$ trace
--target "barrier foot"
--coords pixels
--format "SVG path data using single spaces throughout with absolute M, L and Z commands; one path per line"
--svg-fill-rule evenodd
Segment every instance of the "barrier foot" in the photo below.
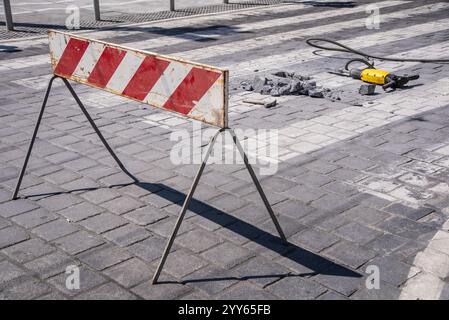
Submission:
M 33 133 L 23 165 L 21 170 L 12 196 L 12 200 L 16 200 L 18 197 L 18 195 L 24 174 L 25 174 L 26 169 L 32 150 L 40 125 L 44 112 L 48 99 L 52 86 L 53 81 L 58 77 L 54 75 L 50 80 L 46 91 L 42 105 Z
M 199 169 L 195 177 L 190 190 L 184 202 L 175 225 L 174 229 L 166 246 L 156 271 L 152 280 L 152 284 L 157 284 L 159 277 L 170 251 L 189 205 L 204 169 L 218 135 L 225 130 L 229 130 L 235 144 L 244 161 L 246 167 L 249 172 L 254 183 L 264 203 L 266 208 L 269 213 L 278 232 L 280 237 L 284 244 L 287 244 L 287 240 L 281 227 L 270 205 L 253 169 L 252 168 L 244 151 L 233 130 L 229 128 L 222 128 L 215 134 L 211 140 L 207 151 Z
M 73 97 L 86 117 L 87 119 L 105 147 L 116 162 L 122 171 L 126 174 L 135 182 L 139 182 L 137 178 L 129 172 L 123 164 L 109 145 L 98 128 L 85 107 L 72 87 L 67 79 L 61 78 L 67 87 Z

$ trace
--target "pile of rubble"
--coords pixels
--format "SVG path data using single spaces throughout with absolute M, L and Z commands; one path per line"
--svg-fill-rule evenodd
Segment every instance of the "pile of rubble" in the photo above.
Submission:
M 277 96 L 290 95 L 305 95 L 318 98 L 328 98 L 332 100 L 340 100 L 338 91 L 325 88 L 321 86 L 317 86 L 316 82 L 309 77 L 297 74 L 293 72 L 278 71 L 272 74 L 263 76 L 257 75 L 252 82 L 244 81 L 240 84 L 244 90 L 256 92 L 265 95 Z

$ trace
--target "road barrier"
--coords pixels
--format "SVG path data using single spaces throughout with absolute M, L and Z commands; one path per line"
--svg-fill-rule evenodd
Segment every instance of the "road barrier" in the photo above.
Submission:
M 230 133 L 233 141 L 242 157 L 246 167 L 283 242 L 287 242 L 285 236 L 245 153 L 233 129 L 228 127 L 228 71 L 226 70 L 162 55 L 129 48 L 92 39 L 76 36 L 72 34 L 49 30 L 50 55 L 54 75 L 50 80 L 23 165 L 12 197 L 16 200 L 20 188 L 54 80 L 59 77 L 64 83 L 104 145 L 121 169 L 137 183 L 138 181 L 124 166 L 107 142 L 70 84 L 70 80 L 103 90 L 168 111 L 177 113 L 185 117 L 220 128 L 212 138 L 190 189 L 184 201 L 173 231 L 166 246 L 158 267 L 153 278 L 153 284 L 157 283 L 159 277 L 210 155 L 218 135 L 226 131 Z

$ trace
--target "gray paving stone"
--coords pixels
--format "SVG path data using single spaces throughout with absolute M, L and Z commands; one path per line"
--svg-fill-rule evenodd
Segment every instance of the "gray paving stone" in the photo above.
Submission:
M 278 298 L 272 294 L 249 283 L 242 282 L 230 288 L 218 296 L 219 299 L 228 300 L 236 300 L 247 299 L 247 297 L 251 297 L 251 299 L 258 300 L 273 300 Z
M 44 295 L 50 291 L 50 286 L 36 279 L 31 279 L 23 281 L 14 281 L 2 289 L 0 293 L 0 299 L 5 300 L 30 300 L 38 297 Z
M 216 245 L 223 241 L 211 232 L 209 232 L 200 228 L 191 231 L 183 234 L 177 239 L 178 243 L 182 246 L 196 253 L 200 253 Z
M 37 298 L 36 300 L 52 300 L 56 301 L 63 300 L 67 300 L 67 297 L 62 294 L 55 289 L 50 293 Z
M 80 178 L 80 175 L 72 171 L 66 170 L 60 170 L 58 171 L 45 176 L 45 180 L 49 180 L 48 181 L 57 185 L 61 185 L 68 182 L 75 180 Z
M 205 229 L 209 231 L 214 231 L 222 227 L 226 227 L 226 226 L 236 222 L 237 220 L 232 216 L 227 214 L 223 214 L 215 210 L 211 210 L 203 214 L 205 216 L 195 215 L 188 221 Z M 209 219 L 205 217 L 211 218 Z
M 114 247 L 105 248 L 101 248 L 97 250 L 85 252 L 77 256 L 83 262 L 93 268 L 100 271 L 129 259 L 132 257 L 131 254 L 124 249 L 123 248 L 114 246 Z
M 13 264 L 7 261 L 2 261 L 4 262 L 0 262 L 0 284 L 3 284 L 13 279 L 17 278 L 26 274 L 26 272 L 20 268 Z
M 250 241 L 267 234 L 264 230 L 257 228 L 253 227 L 247 223 L 242 221 L 237 222 L 227 226 L 220 229 L 215 232 L 218 236 L 231 242 L 237 245 L 241 246 Z
M 276 204 L 272 207 L 274 211 L 275 212 L 280 214 L 285 215 L 293 219 L 298 219 L 305 216 L 310 213 L 314 210 L 313 208 L 307 205 L 302 202 L 293 200 L 287 200 Z
M 38 208 L 38 207 L 35 203 L 25 200 L 18 199 L 20 200 L 16 200 L 7 202 L 0 204 L 0 216 L 7 218 L 26 212 L 33 210 Z
M 120 215 L 144 206 L 145 205 L 143 202 L 139 201 L 127 196 L 121 196 L 119 197 L 102 203 L 101 206 L 105 208 L 109 211 L 113 213 L 118 214 Z
M 262 206 L 248 205 L 244 207 L 236 210 L 233 214 L 233 216 L 250 223 L 256 223 L 265 220 L 268 216 L 268 212 L 266 208 Z
M 18 227 L 14 226 L 12 226 L 0 230 L 0 249 L 2 249 L 13 245 L 24 241 L 28 239 L 29 239 L 29 235 L 22 229 Z
M 271 285 L 267 289 L 268 291 L 284 299 L 306 300 L 310 300 L 316 298 L 328 290 L 319 284 L 315 282 L 308 280 L 304 280 L 297 276 L 293 276 L 291 277 L 286 277 Z
M 131 252 L 140 258 L 148 262 L 151 262 L 161 257 L 166 244 L 166 240 L 158 236 L 152 236 L 142 241 L 135 243 L 129 247 L 129 251 Z M 176 243 L 172 248 L 172 253 L 176 248 Z
M 400 215 L 413 220 L 418 220 L 428 215 L 434 211 L 432 208 L 425 207 L 421 207 L 417 209 L 410 207 L 404 205 L 399 203 L 395 203 L 383 209 L 386 211 L 395 214 Z
M 210 202 L 211 205 L 216 208 L 222 210 L 227 213 L 229 213 L 241 208 L 247 204 L 247 202 L 235 196 L 228 194 L 227 195 L 223 195 L 213 199 Z
M 116 191 L 108 188 L 102 188 L 100 189 L 94 190 L 83 193 L 81 196 L 82 197 L 90 202 L 94 204 L 99 204 L 113 199 L 119 197 L 120 194 Z
M 272 190 L 275 192 L 282 192 L 286 190 L 295 186 L 296 186 L 296 183 L 290 180 L 285 179 L 277 176 L 269 176 L 261 179 L 260 183 L 262 184 L 263 188 L 267 188 Z
M 333 232 L 338 236 L 347 240 L 363 245 L 382 235 L 383 233 L 355 222 L 351 222 L 340 227 Z
M 327 194 L 312 202 L 311 205 L 321 210 L 330 211 L 334 213 L 339 213 L 347 210 L 353 207 L 359 203 L 359 201 L 356 196 L 352 197 L 342 197 L 338 195 L 331 194 Z
M 94 236 L 84 231 L 79 231 L 66 236 L 65 236 L 54 241 L 55 245 L 61 248 L 65 251 L 72 255 L 77 254 L 95 247 L 97 247 L 104 243 L 102 239 Z
M 33 229 L 32 232 L 38 236 L 48 241 L 52 241 L 53 240 L 67 235 L 75 232 L 79 229 L 73 224 L 61 219 L 59 219 L 41 225 Z
M 376 225 L 378 228 L 386 231 L 393 234 L 414 240 L 419 240 L 420 238 L 424 238 L 428 236 L 431 236 L 434 232 L 432 228 L 424 224 L 420 223 L 405 218 L 397 217 L 397 216 L 391 218 Z
M 325 195 L 325 192 L 321 189 L 306 185 L 305 185 L 300 184 L 295 187 L 289 189 L 284 192 L 285 195 L 293 199 L 301 201 L 305 203 L 310 203 L 310 202 L 318 199 L 324 195 Z
M 153 233 L 161 236 L 166 238 L 170 237 L 173 231 L 173 229 L 175 225 L 176 220 L 173 216 L 173 218 L 170 218 L 164 219 L 156 223 L 147 226 L 146 228 L 152 232 Z M 194 229 L 194 225 L 187 220 L 182 223 L 180 228 L 178 232 L 178 236 L 184 233 Z
M 133 258 L 105 270 L 104 274 L 113 279 L 121 285 L 127 288 L 132 287 L 138 284 L 148 280 L 153 276 L 153 271 L 151 267 L 137 259 Z
M 224 243 L 219 245 L 212 248 L 201 254 L 201 256 L 213 263 L 226 269 L 232 268 L 234 266 L 246 260 L 251 257 L 251 253 L 248 250 L 227 242 Z
M 172 300 L 176 299 L 181 296 L 188 293 L 192 289 L 187 286 L 174 282 L 167 283 L 167 280 L 163 281 L 162 278 L 157 285 L 152 285 L 151 281 L 145 282 L 133 288 L 131 291 L 140 297 L 146 300 Z M 173 281 L 169 279 L 168 281 Z
M 168 217 L 167 212 L 149 205 L 140 208 L 132 211 L 124 215 L 125 218 L 141 226 L 146 226 L 146 225 L 155 223 Z
M 382 254 L 383 255 L 391 254 L 393 252 L 397 250 L 410 241 L 407 239 L 390 234 L 385 234 L 377 238 L 368 244 L 366 245 L 369 247 Z
M 279 215 L 277 219 L 284 233 L 287 238 L 296 233 L 297 233 L 305 228 L 305 226 L 301 224 L 295 219 L 289 218 L 290 217 Z M 277 236 L 279 236 L 279 234 L 272 219 L 269 218 L 262 224 L 260 228 L 265 231 L 272 235 Z
M 80 222 L 80 225 L 84 226 L 85 228 L 94 232 L 98 234 L 106 232 L 124 225 L 128 223 L 127 220 L 119 216 L 106 212 L 86 219 Z
M 79 203 L 83 200 L 71 194 L 61 194 L 59 195 L 53 195 L 51 196 L 38 201 L 38 204 L 43 207 L 50 211 L 58 211 L 63 209 L 74 205 Z
M 317 298 L 317 300 L 347 300 L 348 298 L 338 293 L 329 290 Z
M 8 221 L 4 219 L 0 218 L 0 229 L 6 228 L 7 227 L 11 225 L 12 224 Z
M 174 276 L 179 279 L 180 279 L 189 274 L 205 266 L 206 265 L 206 261 L 181 249 L 173 252 L 168 257 L 164 267 L 164 271 Z
M 363 288 L 351 295 L 351 299 L 358 300 L 397 300 L 401 294 L 400 289 L 390 285 L 381 281 L 379 289 L 371 289 Z
M 24 264 L 25 267 L 30 270 L 37 274 L 41 279 L 45 279 L 56 275 L 62 273 L 66 272 L 66 267 L 70 265 L 78 265 L 78 263 L 67 255 L 60 252 L 54 252 L 42 257 L 41 257 L 29 262 Z
M 387 256 L 376 258 L 368 263 L 371 265 L 378 266 L 379 270 L 380 280 L 389 284 L 395 287 L 398 287 L 402 284 L 408 279 L 412 277 L 418 273 L 419 269 L 411 266 L 400 261 L 393 257 Z
M 190 287 L 196 288 L 202 291 L 208 296 L 213 296 L 217 294 L 232 285 L 238 282 L 235 274 L 225 269 L 220 268 L 213 266 L 207 266 L 203 268 L 192 273 L 188 275 L 183 278 L 182 283 L 187 285 Z
M 7 201 L 11 199 L 11 195 L 10 193 L 0 189 L 0 203 Z
M 259 257 L 256 257 L 249 260 L 249 261 L 237 266 L 233 271 L 237 274 L 240 279 L 244 280 L 248 280 L 262 287 L 264 287 L 276 281 L 289 274 L 290 272 L 288 269 L 281 265 L 267 259 Z
M 361 274 L 353 273 L 337 265 L 338 266 L 333 266 L 324 272 L 313 277 L 312 279 L 326 287 L 331 289 L 345 296 L 349 296 L 363 286 L 365 286 L 365 278 Z
M 32 239 L 19 243 L 2 250 L 2 252 L 8 256 L 12 259 L 20 263 L 24 263 L 44 255 L 46 255 L 54 251 L 55 249 L 43 241 L 39 239 Z
M 122 288 L 114 283 L 108 283 L 87 292 L 83 293 L 76 297 L 76 299 L 81 300 L 135 300 L 138 298 L 134 294 Z
M 289 242 L 294 244 L 302 248 L 310 250 L 314 252 L 319 252 L 326 248 L 327 248 L 339 241 L 339 239 L 335 236 L 330 233 L 310 228 L 308 228 L 294 235 L 289 238 Z
M 151 233 L 144 228 L 137 226 L 133 224 L 129 224 L 123 226 L 107 232 L 103 234 L 104 237 L 113 242 L 121 246 L 128 246 L 141 241 L 150 237 Z
M 67 289 L 66 284 L 68 274 L 64 273 L 60 274 L 48 279 L 47 282 L 53 286 L 58 290 L 64 294 L 72 297 L 78 294 L 85 292 L 102 284 L 107 281 L 102 275 L 87 268 L 82 266 L 79 270 L 80 280 L 80 289 Z
M 358 205 L 344 212 L 345 217 L 361 224 L 368 225 L 372 226 L 378 223 L 387 219 L 390 215 L 382 211 L 367 207 L 362 205 Z
M 323 251 L 326 255 L 344 264 L 353 268 L 357 268 L 373 258 L 376 254 L 372 252 L 352 243 L 341 241 L 333 246 Z
M 91 204 L 87 202 L 83 202 L 81 203 L 73 206 L 60 211 L 58 213 L 65 217 L 69 221 L 74 222 L 78 222 L 87 218 L 98 215 L 104 211 L 104 209 L 98 206 Z
M 35 210 L 18 215 L 11 218 L 15 223 L 27 229 L 33 228 L 35 227 L 57 219 L 58 218 L 55 214 L 51 213 L 45 209 L 41 208 Z

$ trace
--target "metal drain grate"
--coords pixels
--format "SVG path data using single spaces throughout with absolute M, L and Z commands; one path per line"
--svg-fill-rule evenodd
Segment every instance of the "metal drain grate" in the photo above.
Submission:
M 239 3 L 214 5 L 180 9 L 173 11 L 165 11 L 144 13 L 128 14 L 123 14 L 115 16 L 106 17 L 101 21 L 95 21 L 94 19 L 84 20 L 81 21 L 81 30 L 90 30 L 99 28 L 112 26 L 125 23 L 137 23 L 163 20 L 173 18 L 204 14 L 216 13 L 236 10 L 260 6 L 267 5 L 272 5 L 284 2 L 280 0 L 256 0 Z M 47 25 L 31 24 L 28 26 L 15 26 L 15 31 L 7 31 L 4 23 L 0 21 L 0 40 L 7 40 L 25 38 L 43 35 L 49 29 L 66 30 L 65 26 L 59 25 Z

